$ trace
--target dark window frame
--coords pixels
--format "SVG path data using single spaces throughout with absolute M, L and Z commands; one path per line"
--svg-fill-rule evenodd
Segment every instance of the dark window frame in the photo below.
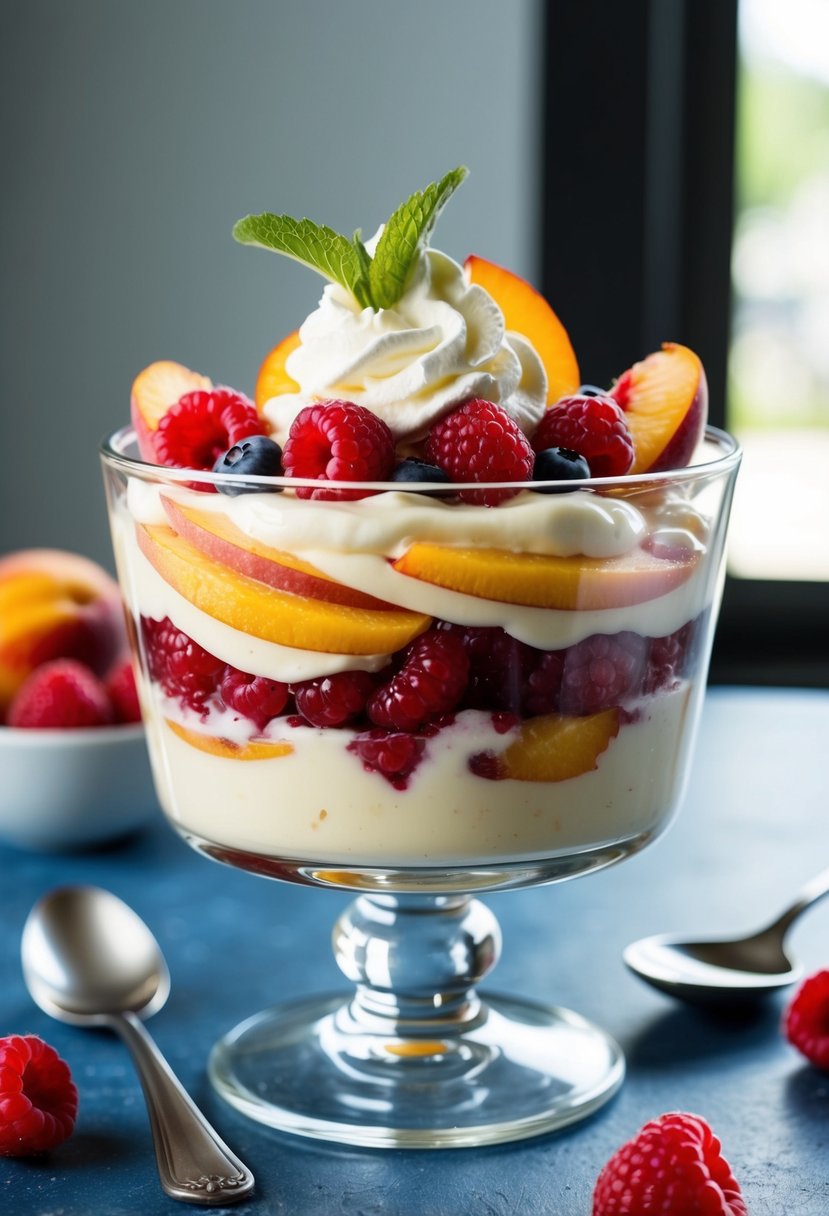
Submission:
M 732 299 L 730 270 L 735 198 L 734 170 L 738 0 L 578 0 L 551 0 L 542 6 L 545 67 L 543 75 L 540 234 L 542 291 L 563 313 L 587 381 L 608 385 L 624 368 L 669 338 L 687 343 L 702 356 L 709 382 L 711 422 L 724 426 Z M 826 626 L 829 615 L 829 584 L 727 578 L 712 671 L 713 681 L 820 686 L 829 685 L 829 649 Z

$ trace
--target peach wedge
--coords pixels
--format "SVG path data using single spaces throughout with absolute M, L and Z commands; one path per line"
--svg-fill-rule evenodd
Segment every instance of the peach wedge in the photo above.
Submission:
M 403 610 L 373 611 L 282 592 L 213 561 L 165 525 L 140 525 L 136 527 L 139 548 L 164 580 L 199 610 L 239 631 L 272 643 L 320 652 L 360 655 L 386 654 L 398 650 L 429 626 L 429 616 Z
M 187 393 L 199 390 L 210 390 L 213 386 L 209 378 L 171 361 L 157 361 L 142 370 L 134 380 L 131 393 L 131 419 L 136 432 L 140 452 L 143 459 L 156 464 L 154 435 L 161 419 L 168 409 Z
M 707 418 L 708 397 L 706 377 L 699 357 L 687 347 L 674 343 L 664 343 L 661 349 L 633 366 L 621 376 L 610 393 L 624 410 L 636 452 L 630 474 L 654 472 L 680 468 L 688 464 L 703 434 Z
M 293 753 L 293 745 L 285 741 L 251 740 L 244 744 L 237 744 L 230 740 L 203 734 L 185 727 L 171 719 L 165 719 L 166 726 L 180 739 L 196 749 L 221 758 L 248 761 L 278 758 Z
M 293 331 L 284 338 L 267 354 L 260 367 L 255 385 L 254 398 L 257 410 L 261 411 L 265 403 L 274 396 L 289 392 L 297 392 L 300 386 L 288 376 L 285 365 L 288 357 L 300 344 L 299 331 Z
M 393 565 L 399 572 L 446 588 L 481 598 L 522 605 L 567 610 L 589 610 L 628 607 L 664 595 L 683 583 L 695 568 L 700 554 L 689 548 L 682 557 L 659 557 L 643 549 L 613 559 L 597 559 L 580 555 L 564 557 L 516 553 L 510 550 L 463 548 L 416 542 Z
M 558 782 L 580 776 L 597 768 L 599 757 L 618 733 L 620 727 L 619 710 L 612 708 L 594 714 L 580 717 L 549 714 L 525 721 L 521 726 L 519 736 L 496 759 L 496 778 L 540 782 Z
M 548 404 L 552 404 L 564 396 L 574 393 L 580 385 L 580 374 L 575 354 L 567 332 L 552 308 L 542 295 L 525 280 L 496 264 L 471 254 L 463 263 L 471 282 L 482 287 L 492 296 L 503 312 L 506 329 L 521 334 L 532 344 L 542 361 L 548 377 Z
M 162 494 L 161 500 L 173 528 L 187 541 L 207 556 L 237 572 L 283 591 L 355 607 L 385 610 L 393 608 L 390 604 L 339 583 L 316 568 L 291 554 L 260 543 L 242 531 L 223 513 L 186 506 Z

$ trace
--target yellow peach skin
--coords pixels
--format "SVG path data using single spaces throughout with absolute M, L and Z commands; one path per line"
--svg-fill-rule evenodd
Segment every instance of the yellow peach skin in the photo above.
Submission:
M 208 615 L 246 634 L 281 645 L 322 652 L 362 655 L 386 654 L 400 649 L 429 626 L 431 617 L 404 610 L 373 611 L 282 592 L 211 560 L 167 526 L 138 524 L 136 528 L 138 546 L 163 579 L 188 601 Z

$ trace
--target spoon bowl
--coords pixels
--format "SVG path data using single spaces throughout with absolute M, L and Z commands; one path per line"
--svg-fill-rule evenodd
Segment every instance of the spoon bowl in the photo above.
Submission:
M 38 903 L 24 926 L 21 951 L 24 977 L 34 1001 L 54 1018 L 76 1025 L 104 1025 L 113 1013 L 132 1012 L 146 1018 L 164 1006 L 170 990 L 170 975 L 160 949 L 148 927 L 128 905 L 106 890 L 93 887 L 72 887 L 55 890 Z
M 794 922 L 801 914 L 829 892 L 829 868 L 820 873 L 803 887 L 789 906 L 770 924 L 753 934 L 731 939 L 689 940 L 678 935 L 659 935 L 634 942 L 623 951 L 623 958 L 629 969 L 650 985 L 672 997 L 694 1004 L 725 1006 L 755 1002 L 798 981 L 802 975 L 802 967 L 790 959 L 784 948 L 786 935 Z
M 48 1015 L 77 1026 L 106 1026 L 118 1033 L 131 1051 L 145 1095 L 161 1185 L 170 1198 L 205 1205 L 229 1204 L 245 1198 L 255 1185 L 252 1173 L 227 1147 L 189 1097 L 139 1020 L 161 1009 L 170 991 L 170 974 L 155 938 L 137 914 L 111 892 L 91 886 L 62 887 L 44 896 L 31 910 L 22 934 L 21 955 L 24 978 L 33 999 Z

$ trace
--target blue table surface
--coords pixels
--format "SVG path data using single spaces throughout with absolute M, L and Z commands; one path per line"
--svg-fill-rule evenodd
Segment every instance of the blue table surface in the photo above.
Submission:
M 39 1033 L 69 1061 L 80 1092 L 80 1115 L 73 1137 L 43 1161 L 0 1160 L 0 1212 L 15 1216 L 164 1216 L 185 1209 L 159 1190 L 141 1091 L 125 1049 L 112 1035 L 62 1026 L 38 1011 L 24 988 L 19 965 L 19 934 L 32 903 L 52 886 L 90 882 L 113 890 L 147 919 L 168 958 L 174 985 L 167 1005 L 151 1020 L 152 1033 L 188 1090 L 257 1178 L 257 1190 L 249 1201 L 213 1212 L 302 1216 L 589 1216 L 594 1181 L 605 1160 L 647 1120 L 669 1109 L 704 1114 L 719 1135 L 754 1216 L 825 1216 L 829 1211 L 829 1076 L 810 1067 L 779 1033 L 783 994 L 752 1014 L 718 1016 L 678 1005 L 628 974 L 620 955 L 627 942 L 656 931 L 688 930 L 703 935 L 758 928 L 804 881 L 829 863 L 826 766 L 829 747 L 829 692 L 715 689 L 708 694 L 691 782 L 680 816 L 659 842 L 624 864 L 574 882 L 487 897 L 504 930 L 504 953 L 489 987 L 571 1007 L 603 1025 L 619 1040 L 627 1056 L 628 1076 L 619 1094 L 593 1118 L 561 1132 L 501 1147 L 424 1151 L 346 1149 L 283 1135 L 250 1122 L 213 1094 L 204 1070 L 213 1040 L 244 1017 L 280 1000 L 345 986 L 328 945 L 331 927 L 347 895 L 271 882 L 205 861 L 189 850 L 160 818 L 131 840 L 93 851 L 51 857 L 0 847 L 0 1033 Z M 799 921 L 789 943 L 808 971 L 829 965 L 829 905 Z

